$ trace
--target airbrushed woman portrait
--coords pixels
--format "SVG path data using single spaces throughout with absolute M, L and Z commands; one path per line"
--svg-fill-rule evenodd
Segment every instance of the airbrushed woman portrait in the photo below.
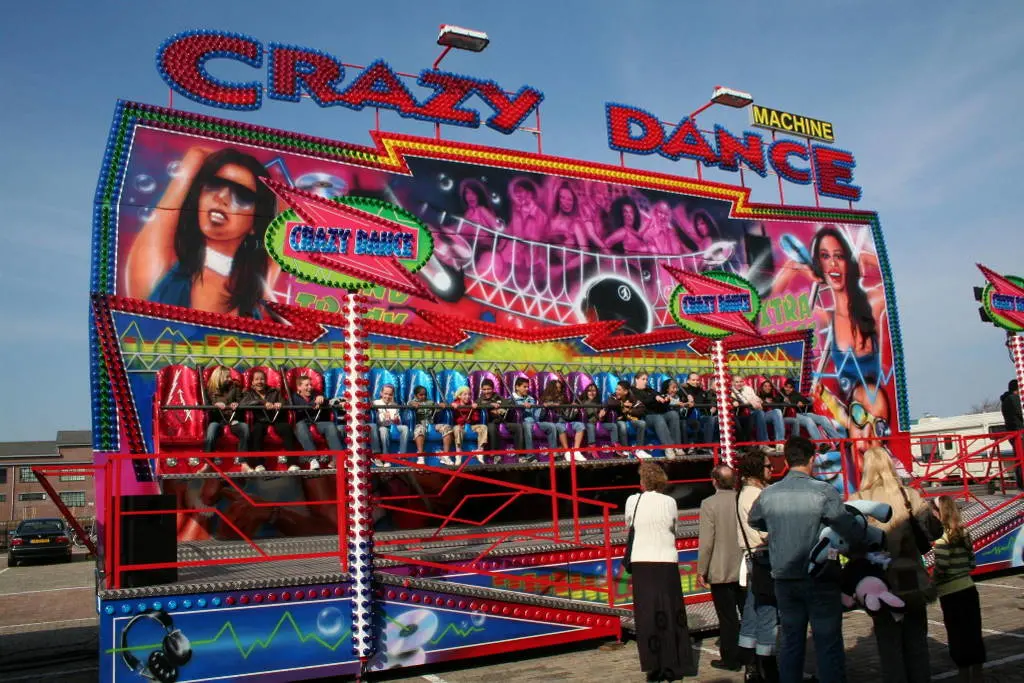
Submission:
M 153 213 L 132 244 L 126 266 L 126 294 L 131 297 L 210 312 L 256 318 L 267 317 L 261 301 L 269 295 L 280 269 L 270 262 L 264 244 L 265 229 L 276 214 L 276 197 L 260 179 L 270 176 L 264 166 L 252 156 L 232 148 L 212 152 L 199 146 L 188 150 Z
M 833 304 L 830 310 L 818 304 L 817 297 L 811 303 L 816 318 L 818 331 L 828 331 L 828 347 L 822 354 L 822 365 L 817 371 L 824 371 L 826 357 L 837 376 L 841 393 L 848 394 L 858 384 L 879 380 L 882 376 L 882 357 L 880 340 L 886 338 L 887 319 L 881 286 L 881 274 L 876 255 L 863 248 L 855 252 L 844 232 L 835 226 L 827 225 L 818 230 L 811 245 L 809 265 L 793 261 L 787 264 L 773 284 L 773 295 L 785 294 L 796 277 L 801 276 L 831 291 Z

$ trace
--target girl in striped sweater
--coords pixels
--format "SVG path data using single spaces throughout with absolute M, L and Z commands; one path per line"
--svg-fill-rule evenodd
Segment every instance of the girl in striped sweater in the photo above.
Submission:
M 937 510 L 945 531 L 943 535 L 934 545 L 934 580 L 938 593 L 946 629 L 951 657 L 959 669 L 959 681 L 972 683 L 983 681 L 982 665 L 987 659 L 982 635 L 981 614 L 979 595 L 969 573 L 976 567 L 972 542 L 968 531 L 963 528 L 959 509 L 955 501 L 949 496 L 942 496 L 937 499 Z

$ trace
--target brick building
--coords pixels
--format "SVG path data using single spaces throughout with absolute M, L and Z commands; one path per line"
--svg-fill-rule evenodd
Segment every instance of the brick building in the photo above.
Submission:
M 0 442 L 0 523 L 40 517 L 60 517 L 59 511 L 32 472 L 31 467 L 35 465 L 92 464 L 91 435 L 89 431 L 58 431 L 56 441 Z M 82 475 L 48 477 L 51 484 L 78 519 L 92 519 L 95 515 L 95 490 L 93 477 Z

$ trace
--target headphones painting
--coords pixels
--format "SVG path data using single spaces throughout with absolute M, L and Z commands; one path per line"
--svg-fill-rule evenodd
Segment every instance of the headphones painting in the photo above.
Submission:
M 120 647 L 124 663 L 132 670 L 147 679 L 165 683 L 176 683 L 179 673 L 178 668 L 190 662 L 192 650 L 189 640 L 180 630 L 175 628 L 171 616 L 164 611 L 148 610 L 133 617 L 122 631 Z M 150 653 L 145 661 L 141 660 L 130 651 L 128 643 L 128 633 L 135 624 L 146 619 L 157 622 L 165 631 L 161 644 L 161 648 Z

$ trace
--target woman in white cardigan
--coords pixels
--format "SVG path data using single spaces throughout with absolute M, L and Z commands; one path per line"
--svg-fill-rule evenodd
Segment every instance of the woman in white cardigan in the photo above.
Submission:
M 675 530 L 678 514 L 676 500 L 661 492 L 667 484 L 667 475 L 656 462 L 646 461 L 639 466 L 642 493 L 634 494 L 627 499 L 625 507 L 626 523 L 635 529 L 631 556 L 634 618 L 641 667 L 649 681 L 669 681 L 697 674 L 681 588 Z

